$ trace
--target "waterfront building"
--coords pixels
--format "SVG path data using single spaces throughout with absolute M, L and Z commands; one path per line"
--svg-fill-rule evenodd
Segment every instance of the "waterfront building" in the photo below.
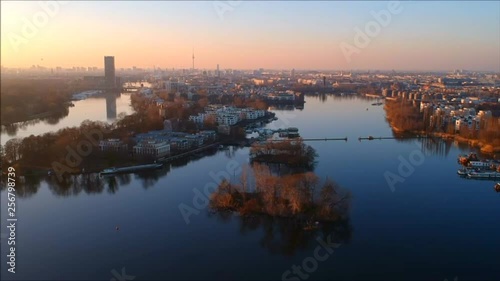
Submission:
M 118 139 L 107 139 L 105 140 L 101 140 L 99 143 L 99 149 L 102 151 L 127 151 L 128 147 L 124 142 Z
M 231 126 L 236 124 L 239 120 L 238 116 L 234 114 L 221 114 L 217 116 L 216 121 L 219 125 L 227 125 Z
M 154 140 L 145 140 L 138 143 L 138 144 L 133 147 L 134 155 L 141 156 L 143 155 L 156 157 L 157 158 L 163 157 L 169 154 L 170 154 L 170 144 L 164 141 Z
M 174 137 L 170 139 L 170 143 L 172 150 L 186 150 L 190 148 L 190 144 L 187 140 L 183 138 Z

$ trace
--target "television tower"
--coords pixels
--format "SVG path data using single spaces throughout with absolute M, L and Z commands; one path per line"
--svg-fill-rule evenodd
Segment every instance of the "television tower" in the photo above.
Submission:
M 192 58 L 192 70 L 194 71 L 195 68 L 194 63 L 195 58 L 194 53 L 194 49 L 193 47 Z

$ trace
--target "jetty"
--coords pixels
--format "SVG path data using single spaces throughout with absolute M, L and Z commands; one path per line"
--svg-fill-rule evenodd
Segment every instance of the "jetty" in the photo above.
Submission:
M 359 137 L 358 139 L 359 141 L 366 140 L 376 140 L 393 139 L 419 139 L 430 138 L 426 136 L 417 136 L 399 137 L 377 137 L 369 136 L 367 137 Z
M 301 138 L 302 141 L 341 141 L 339 140 L 348 142 L 348 138 L 346 137 L 342 138 Z M 266 140 L 269 142 L 279 142 L 284 140 L 274 140 L 270 139 L 272 140 Z

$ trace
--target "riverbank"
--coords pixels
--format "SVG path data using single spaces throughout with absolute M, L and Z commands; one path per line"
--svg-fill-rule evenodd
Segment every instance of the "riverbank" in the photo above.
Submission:
M 125 160 L 121 159 L 119 165 L 106 163 L 109 159 L 94 157 L 92 162 L 88 163 L 84 166 L 74 167 L 65 167 L 65 174 L 70 175 L 77 175 L 98 173 L 105 169 L 116 168 L 120 168 L 140 165 L 151 164 L 152 161 L 160 163 L 169 163 L 175 160 L 189 157 L 198 153 L 200 153 L 220 145 L 221 143 L 217 142 L 187 151 L 176 153 L 156 160 L 148 161 L 140 159 L 131 159 Z M 10 164 L 19 167 L 15 169 L 22 172 L 21 173 L 26 176 L 35 175 L 45 175 L 50 172 L 54 172 L 53 166 L 29 166 Z
M 496 145 L 492 143 L 486 143 L 476 139 L 472 139 L 463 137 L 458 135 L 441 132 L 436 132 L 414 131 L 410 131 L 401 129 L 391 125 L 391 128 L 395 134 L 404 134 L 421 135 L 435 137 L 440 138 L 444 140 L 451 140 L 456 141 L 463 144 L 467 144 L 472 147 L 480 149 L 481 153 L 488 154 L 496 154 L 500 153 L 500 145 Z
M 430 134 L 434 135 L 433 136 L 448 140 L 453 140 L 462 143 L 466 143 L 472 147 L 475 147 L 480 149 L 481 153 L 488 154 L 493 154 L 500 153 L 500 147 L 499 145 L 495 146 L 495 145 L 490 143 L 486 143 L 476 139 L 471 139 L 456 135 L 453 134 L 443 133 L 434 132 Z
M 66 103 L 63 108 L 59 110 L 53 110 L 40 113 L 32 115 L 22 118 L 18 118 L 14 120 L 10 120 L 9 122 L 3 122 L 3 120 L 2 119 L 1 125 L 3 126 L 7 126 L 14 125 L 17 123 L 25 122 L 34 120 L 39 119 L 52 117 L 57 115 L 58 114 L 62 113 L 70 107 L 70 103 Z

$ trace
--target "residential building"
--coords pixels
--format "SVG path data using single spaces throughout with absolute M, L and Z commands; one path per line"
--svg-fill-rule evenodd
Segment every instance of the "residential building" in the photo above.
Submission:
M 160 158 L 170 154 L 170 144 L 164 141 L 152 140 L 145 140 L 138 143 L 138 144 L 133 147 L 134 154 L 140 156 L 152 156 L 156 158 Z
M 236 124 L 239 120 L 238 115 L 232 114 L 222 114 L 217 116 L 216 121 L 219 125 L 227 125 L 231 126 Z
M 128 147 L 124 142 L 118 139 L 107 139 L 105 140 L 101 140 L 99 143 L 99 149 L 102 151 L 127 151 Z

